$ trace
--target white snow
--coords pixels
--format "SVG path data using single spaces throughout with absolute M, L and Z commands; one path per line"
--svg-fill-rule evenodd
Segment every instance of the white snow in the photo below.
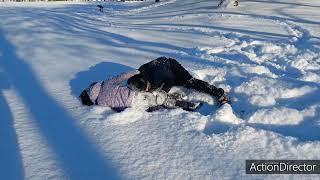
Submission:
M 311 0 L 239 1 L 239 7 L 234 7 L 231 0 L 218 9 L 216 0 L 164 0 L 159 3 L 150 0 L 142 2 L 26 2 L 16 3 L 0 1 L 0 179 L 274 179 L 318 179 L 319 175 L 245 175 L 245 159 L 320 159 L 320 30 L 320 1 Z M 229 93 L 233 104 L 218 107 L 215 98 L 179 87 L 172 88 L 171 92 L 180 91 L 186 100 L 205 102 L 197 112 L 187 112 L 180 109 L 158 111 L 150 113 L 144 112 L 139 105 L 117 114 L 108 107 L 83 107 L 77 97 L 83 89 L 92 82 L 134 69 L 158 56 L 170 56 L 181 62 L 194 76 L 224 89 Z M 100 3 L 106 8 L 104 13 L 99 12 L 96 5 Z
M 261 78 L 255 77 L 235 88 L 235 92 L 245 94 L 249 96 L 249 102 L 254 105 L 261 106 L 266 106 L 275 105 L 277 99 L 288 99 L 300 97 L 304 95 L 308 94 L 317 90 L 317 87 L 303 86 L 299 87 L 299 85 L 302 83 L 298 82 L 295 83 L 297 87 L 294 87 L 293 83 L 286 81 L 282 81 L 278 79 L 270 78 Z
M 256 112 L 250 117 L 248 122 L 253 123 L 272 124 L 281 124 L 279 125 L 288 124 L 298 124 L 302 121 L 304 120 L 303 114 L 297 110 L 295 109 L 287 108 L 282 107 L 282 108 L 262 109 L 261 109 Z

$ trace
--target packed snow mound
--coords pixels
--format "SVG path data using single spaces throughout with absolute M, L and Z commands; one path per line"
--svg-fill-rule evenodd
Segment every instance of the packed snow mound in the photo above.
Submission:
M 239 119 L 234 113 L 230 104 L 225 104 L 220 108 L 218 109 L 214 116 L 214 119 L 219 121 L 221 122 L 233 124 L 238 124 L 243 123 L 243 120 Z
M 315 87 L 305 86 L 301 86 L 299 82 L 293 83 L 288 83 L 288 81 L 282 81 L 277 79 L 271 78 L 261 78 L 255 77 L 249 81 L 242 84 L 236 88 L 235 87 L 235 92 L 249 95 L 249 100 L 251 104 L 261 106 L 268 106 L 276 104 L 276 99 L 284 99 L 297 98 L 312 92 L 316 91 L 318 89 Z
M 300 123 L 304 120 L 306 116 L 311 116 L 311 117 L 315 115 L 315 108 L 308 109 L 300 111 L 296 109 L 289 108 L 283 107 L 278 108 L 272 107 L 274 108 L 269 108 L 261 109 L 256 112 L 249 118 L 248 122 L 251 123 L 256 123 L 267 124 L 274 125 L 272 124 L 287 125 L 296 125 Z

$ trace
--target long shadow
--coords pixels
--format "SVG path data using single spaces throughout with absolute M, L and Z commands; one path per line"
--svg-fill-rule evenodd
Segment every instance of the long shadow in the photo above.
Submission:
M 219 5 L 220 1 L 204 0 L 202 1 L 198 0 L 197 2 L 185 3 L 181 4 L 177 3 L 173 12 L 171 8 L 162 9 L 162 11 L 160 12 L 156 12 L 151 9 L 145 11 L 141 14 L 138 14 L 133 17 L 134 16 L 129 16 L 125 15 L 127 18 L 132 19 L 138 18 L 141 19 L 146 17 L 154 19 L 157 18 L 170 17 L 178 15 L 195 14 L 205 13 L 209 13 L 213 10 L 215 10 L 219 9 Z M 201 5 L 203 6 L 196 6 L 198 5 L 202 4 Z M 210 3 L 205 3 L 205 2 L 209 2 Z M 207 10 L 205 11 L 202 10 Z
M 251 35 L 263 36 L 272 37 L 293 38 L 291 37 L 294 37 L 290 35 L 286 35 L 275 33 L 270 32 L 256 31 L 243 29 L 229 28 L 216 26 L 210 25 L 200 25 L 186 24 L 182 24 L 174 23 L 176 24 L 164 23 L 149 23 L 148 26 L 160 26 L 167 27 L 165 26 L 181 28 L 179 27 L 199 28 L 202 28 L 219 30 L 231 32 L 236 32 Z M 134 24 L 132 25 L 139 26 L 144 26 L 147 24 Z
M 100 30 L 98 29 L 94 29 L 84 24 L 79 24 L 77 18 L 71 17 L 66 17 L 56 12 L 49 12 L 57 15 L 49 17 L 50 23 L 60 28 L 65 28 L 63 33 L 70 34 L 78 34 L 80 37 L 93 39 L 100 43 L 110 45 L 116 47 L 128 47 L 145 52 L 149 52 L 157 54 L 163 54 L 167 52 L 159 51 L 159 47 L 163 47 L 169 49 L 174 49 L 180 51 L 186 52 L 193 51 L 188 48 L 181 47 L 170 44 L 155 42 L 150 42 L 137 40 L 129 37 L 118 34 Z M 291 36 L 272 33 L 259 32 L 246 30 L 242 30 L 230 28 L 224 28 L 212 26 L 193 25 L 181 24 L 148 24 L 148 27 L 153 27 L 164 26 L 162 27 L 171 26 L 178 27 L 180 26 L 194 28 L 194 27 L 199 28 L 208 28 L 218 30 L 222 30 L 232 32 L 236 31 L 237 32 L 239 31 L 245 34 L 253 34 L 256 36 L 260 36 L 263 38 L 276 38 L 286 39 Z M 134 24 L 130 26 L 143 26 L 146 24 Z M 164 54 L 170 56 L 172 54 Z
M 204 128 L 203 133 L 208 135 L 217 134 L 222 134 L 227 132 L 231 130 L 231 129 L 237 127 L 235 126 L 234 125 L 223 122 L 215 121 L 217 122 L 211 122 L 207 123 L 205 129 Z
M 120 34 L 104 31 L 83 25 L 79 24 L 72 16 L 69 20 L 64 17 L 61 17 L 61 15 L 56 15 L 49 18 L 53 21 L 57 27 L 63 27 L 67 26 L 70 28 L 66 28 L 64 33 L 67 32 L 66 35 L 70 35 L 76 33 L 81 37 L 93 39 L 97 42 L 103 44 L 107 44 L 116 47 L 123 48 L 127 48 L 129 47 L 136 50 L 158 54 L 162 56 L 169 56 L 174 57 L 177 55 L 170 52 L 166 52 L 159 50 L 159 47 L 185 52 L 190 52 L 194 50 L 191 48 L 187 48 L 165 43 L 157 42 L 143 41 L 128 37 Z M 223 65 L 217 63 L 200 58 L 196 57 L 184 57 L 184 60 L 193 62 L 196 61 L 200 61 L 206 64 L 214 65 L 218 67 L 219 65 L 220 67 Z M 79 31 L 75 31 L 76 28 Z M 115 39 L 117 41 L 111 41 Z M 56 12 L 51 12 L 54 13 Z
M 263 130 L 270 131 L 277 133 L 283 136 L 288 136 L 296 138 L 300 141 L 302 142 L 319 141 L 320 139 L 320 134 L 319 132 L 320 128 L 315 119 L 319 119 L 320 116 L 319 111 L 319 107 L 317 113 L 314 118 L 307 118 L 302 122 L 296 125 L 284 125 L 272 124 L 250 123 L 246 123 L 246 125 L 254 128 Z M 222 122 L 216 122 L 212 123 L 208 123 L 205 128 L 203 132 L 206 134 L 219 134 L 224 133 L 228 131 L 233 128 L 237 128 L 237 126 Z
M 23 166 L 22 159 L 16 133 L 14 126 L 14 121 L 12 113 L 4 96 L 2 92 L 5 89 L 9 89 L 11 85 L 7 81 L 3 73 L 0 70 L 0 113 L 1 117 L 0 124 L 0 179 L 24 179 L 25 174 Z M 0 61 L 3 60 L 0 54 Z
M 320 139 L 320 135 L 319 131 L 320 129 L 319 125 L 317 125 L 313 117 L 312 119 L 307 119 L 297 125 L 273 125 L 267 124 L 253 123 L 249 123 L 246 125 L 256 128 L 275 132 L 285 136 L 289 136 L 294 137 L 303 142 L 308 141 L 319 141 Z M 319 114 L 315 116 L 319 117 Z
M 62 166 L 62 168 L 70 179 L 120 179 L 120 176 L 117 170 L 111 163 L 106 161 L 108 158 L 101 154 L 92 141 L 82 132 L 80 127 L 75 124 L 76 120 L 71 117 L 50 97 L 47 94 L 33 73 L 31 67 L 15 54 L 15 47 L 4 37 L 4 33 L 0 31 L 0 47 L 3 51 L 3 57 L 0 62 L 0 64 L 7 75 L 12 86 L 18 92 L 24 103 L 32 115 L 34 120 L 35 125 L 37 125 L 40 132 L 45 138 L 57 156 L 57 160 Z
M 255 18 L 259 18 L 273 20 L 289 21 L 301 23 L 312 24 L 320 24 L 320 22 L 317 21 L 304 19 L 298 18 L 294 16 L 287 16 L 286 14 L 282 14 L 288 17 L 275 16 L 271 15 L 256 14 L 250 13 L 235 12 L 227 11 L 220 12 L 222 11 L 213 11 L 203 10 L 201 11 L 197 11 L 196 14 L 210 14 L 208 15 L 220 14 L 222 13 L 228 15 L 234 15 L 249 16 Z M 155 19 L 158 18 L 163 18 L 177 16 L 182 16 L 189 15 L 190 13 L 188 10 L 187 12 L 174 14 L 170 15 L 154 16 L 154 14 L 146 15 L 127 16 L 128 19 L 139 20 L 151 18 Z M 163 13 L 166 14 L 168 13 Z
M 260 0 L 251 0 L 251 2 L 267 3 L 276 4 L 288 5 L 293 6 L 298 6 L 309 7 L 316 8 L 320 8 L 320 6 L 316 6 L 312 5 L 299 3 L 287 2 L 283 2 L 271 0 L 264 1 Z
M 75 78 L 71 80 L 69 84 L 71 88 L 72 92 L 73 95 L 78 96 L 81 92 L 83 89 L 87 88 L 90 83 L 97 81 L 102 81 L 109 78 L 109 77 L 117 75 L 121 73 L 130 71 L 134 70 L 134 68 L 120 64 L 111 62 L 102 62 L 100 63 L 95 65 L 89 68 L 89 70 L 85 71 L 78 72 L 75 76 Z
M 220 31 L 215 31 L 211 33 L 209 32 L 203 32 L 192 30 L 190 27 L 190 30 L 181 30 L 177 29 L 175 30 L 171 29 L 171 30 L 166 29 L 166 27 L 165 26 L 160 28 L 156 26 L 150 26 L 147 24 L 144 25 L 146 26 L 139 25 L 118 23 L 112 23 L 114 24 L 121 27 L 122 28 L 126 28 L 130 30 L 140 30 L 147 31 L 164 32 L 181 34 L 186 36 L 191 33 L 199 34 L 200 35 L 204 36 L 208 36 L 212 37 L 212 35 L 219 32 Z M 271 42 L 283 42 L 285 38 L 280 36 L 278 37 L 273 37 L 266 35 L 256 35 L 251 37 L 250 35 L 250 38 L 248 33 L 246 36 L 252 40 L 264 41 L 267 39 Z M 234 32 L 230 30 L 228 33 L 230 34 Z M 227 34 L 222 34 L 227 37 L 229 35 Z M 242 37 L 238 37 L 239 39 Z
M 80 37 L 94 39 L 99 43 L 121 48 L 124 47 L 142 51 L 174 57 L 175 53 L 170 53 L 159 50 L 159 46 L 171 50 L 176 50 L 189 53 L 188 54 L 192 53 L 192 49 L 183 47 L 176 46 L 171 44 L 164 43 L 143 41 L 125 36 L 120 34 L 100 30 L 97 28 L 93 28 L 86 24 L 80 23 L 81 19 L 70 16 L 65 17 L 65 14 L 52 11 L 53 16 L 49 16 L 50 23 L 59 28 L 65 28 L 63 33 L 67 35 L 76 34 Z M 141 24 L 137 23 L 128 25 L 136 28 L 145 27 L 145 26 L 157 28 L 164 28 L 168 26 L 177 27 L 204 28 L 233 32 L 241 32 L 242 34 L 253 35 L 270 40 L 270 39 L 283 40 L 294 37 L 291 35 L 284 35 L 276 33 L 260 32 L 250 30 L 233 28 L 228 28 L 213 26 L 194 25 L 184 24 Z M 286 18 L 274 16 L 229 12 L 223 12 L 226 14 L 237 15 L 241 15 L 270 20 L 291 21 L 295 21 L 303 23 L 318 24 L 318 22 L 304 20 L 293 18 Z M 98 78 L 93 77 L 80 83 L 80 75 L 70 82 L 70 85 L 74 94 L 78 95 L 77 90 L 81 90 L 89 84 L 91 80 L 98 80 L 103 78 L 96 77 Z M 193 62 L 196 61 L 211 66 L 220 67 L 224 64 L 209 61 L 205 59 L 195 57 L 185 56 L 183 61 L 189 61 Z M 269 129 L 286 135 L 299 136 L 294 134 L 293 135 L 295 129 L 300 127 L 275 127 Z M 238 103 L 235 109 L 240 116 L 248 117 L 245 113 L 241 115 L 242 107 L 243 103 Z M 229 82 L 234 84 L 245 81 L 238 78 L 237 81 Z M 311 139 L 316 136 L 312 136 L 304 139 Z M 222 12 L 210 12 L 210 14 L 220 13 Z M 137 19 L 138 16 L 133 16 L 130 18 Z M 289 128 L 288 133 L 283 129 Z M 243 106 L 250 110 L 249 106 Z M 247 96 L 243 96 L 244 101 Z M 252 107 L 253 110 L 249 112 L 249 114 L 255 109 Z M 308 37 L 312 39 L 316 37 Z M 90 70 L 86 73 L 89 74 Z M 291 72 L 295 74 L 295 71 Z M 163 16 L 168 17 L 169 15 Z

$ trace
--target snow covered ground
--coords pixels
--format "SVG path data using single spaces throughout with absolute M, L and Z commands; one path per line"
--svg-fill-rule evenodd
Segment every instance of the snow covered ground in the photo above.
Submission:
M 239 8 L 229 4 L 217 9 L 218 0 L 164 0 L 156 5 L 152 0 L 144 2 L 132 2 L 128 3 L 104 2 L 105 13 L 98 12 L 95 3 L 0 3 L 0 179 L 216 179 L 273 178 L 286 179 L 319 179 L 319 175 L 245 175 L 245 159 L 320 159 L 320 0 L 241 0 Z M 180 109 L 147 113 L 135 108 L 130 108 L 118 114 L 105 107 L 83 107 L 76 97 L 90 82 L 133 69 L 160 56 L 168 56 L 176 58 L 197 77 L 227 90 L 232 98 L 232 105 L 218 108 L 211 97 L 191 92 L 187 98 L 204 100 L 208 102 L 199 112 L 187 112 Z

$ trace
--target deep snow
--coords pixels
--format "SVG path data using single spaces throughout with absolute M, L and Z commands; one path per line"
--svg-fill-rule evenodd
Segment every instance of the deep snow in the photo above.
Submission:
M 320 142 L 320 54 L 320 2 L 313 0 L 280 0 L 274 1 L 260 0 L 240 1 L 240 6 L 225 5 L 217 9 L 218 1 L 206 0 L 170 0 L 155 4 L 151 1 L 131 3 L 104 2 L 105 13 L 97 12 L 96 3 L 59 2 L 55 3 L 0 3 L 0 179 L 107 179 L 210 179 L 270 178 L 293 179 L 318 179 L 319 175 L 245 175 L 245 159 L 319 159 Z M 83 107 L 76 97 L 92 80 L 102 80 L 110 76 L 136 68 L 140 65 L 159 56 L 168 56 L 176 58 L 197 77 L 227 90 L 232 98 L 232 104 L 218 108 L 215 101 L 209 96 L 182 89 L 188 99 L 208 102 L 197 112 L 187 112 L 180 109 L 147 113 L 136 107 L 117 113 L 105 107 Z

